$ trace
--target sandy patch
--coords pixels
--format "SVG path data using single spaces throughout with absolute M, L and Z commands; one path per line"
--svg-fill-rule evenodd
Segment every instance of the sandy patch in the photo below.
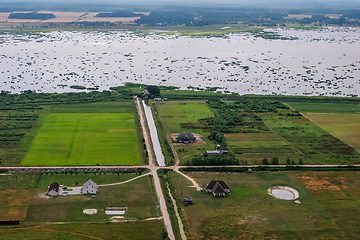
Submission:
M 44 194 L 46 193 L 41 193 L 37 196 L 39 196 L 39 198 L 43 198 L 48 199 L 53 197 L 46 195 Z
M 306 188 L 313 190 L 323 190 L 340 191 L 341 189 L 337 186 L 329 182 L 327 177 L 319 176 L 298 176 L 298 178 L 302 179 L 305 183 L 306 184 Z
M 205 144 L 207 143 L 203 140 L 203 136 L 199 134 L 197 134 L 191 133 L 194 135 L 195 139 L 196 140 L 192 143 L 184 144 L 186 143 L 180 143 L 174 142 L 173 145 L 176 146 L 200 146 Z M 178 139 L 177 138 L 180 133 L 174 133 L 176 134 L 171 134 L 171 139 L 174 141 L 178 141 Z
M 161 217 L 156 217 L 144 219 L 146 221 L 155 220 L 159 220 L 163 219 L 162 215 Z
M 88 215 L 95 214 L 97 213 L 97 209 L 84 209 L 83 212 L 85 214 L 90 214 Z

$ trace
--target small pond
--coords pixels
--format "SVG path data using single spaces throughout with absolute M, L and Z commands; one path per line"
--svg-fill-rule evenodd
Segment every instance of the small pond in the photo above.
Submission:
M 299 195 L 298 191 L 290 187 L 284 186 L 276 186 L 268 189 L 268 194 L 276 198 L 284 200 L 293 200 L 298 198 L 299 196 Z

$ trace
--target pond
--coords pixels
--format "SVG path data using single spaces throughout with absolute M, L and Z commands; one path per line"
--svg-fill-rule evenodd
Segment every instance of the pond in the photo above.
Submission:
M 298 191 L 290 187 L 284 186 L 276 186 L 268 189 L 268 194 L 276 198 L 284 200 L 293 200 L 299 197 L 299 195 Z

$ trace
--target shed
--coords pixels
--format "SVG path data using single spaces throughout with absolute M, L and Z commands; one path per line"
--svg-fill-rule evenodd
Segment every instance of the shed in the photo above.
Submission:
M 98 190 L 98 185 L 90 179 L 85 183 L 84 183 L 83 187 L 81 189 L 82 194 L 97 194 Z
M 183 132 L 178 135 L 178 139 L 179 143 L 193 143 L 195 139 L 194 135 L 189 132 Z
M 192 199 L 192 197 L 184 197 L 184 205 L 186 206 L 190 204 L 193 204 Z
M 49 186 L 48 193 L 46 193 L 50 196 L 57 196 L 59 193 L 59 189 L 60 185 L 56 182 L 54 182 Z
M 229 151 L 218 149 L 214 149 L 216 150 L 207 150 L 206 153 L 208 155 L 222 155 L 227 153 Z

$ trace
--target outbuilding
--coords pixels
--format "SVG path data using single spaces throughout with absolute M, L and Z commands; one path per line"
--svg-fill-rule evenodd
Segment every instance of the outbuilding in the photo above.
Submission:
M 178 139 L 179 143 L 193 143 L 195 139 L 194 135 L 189 132 L 183 132 L 178 135 Z

